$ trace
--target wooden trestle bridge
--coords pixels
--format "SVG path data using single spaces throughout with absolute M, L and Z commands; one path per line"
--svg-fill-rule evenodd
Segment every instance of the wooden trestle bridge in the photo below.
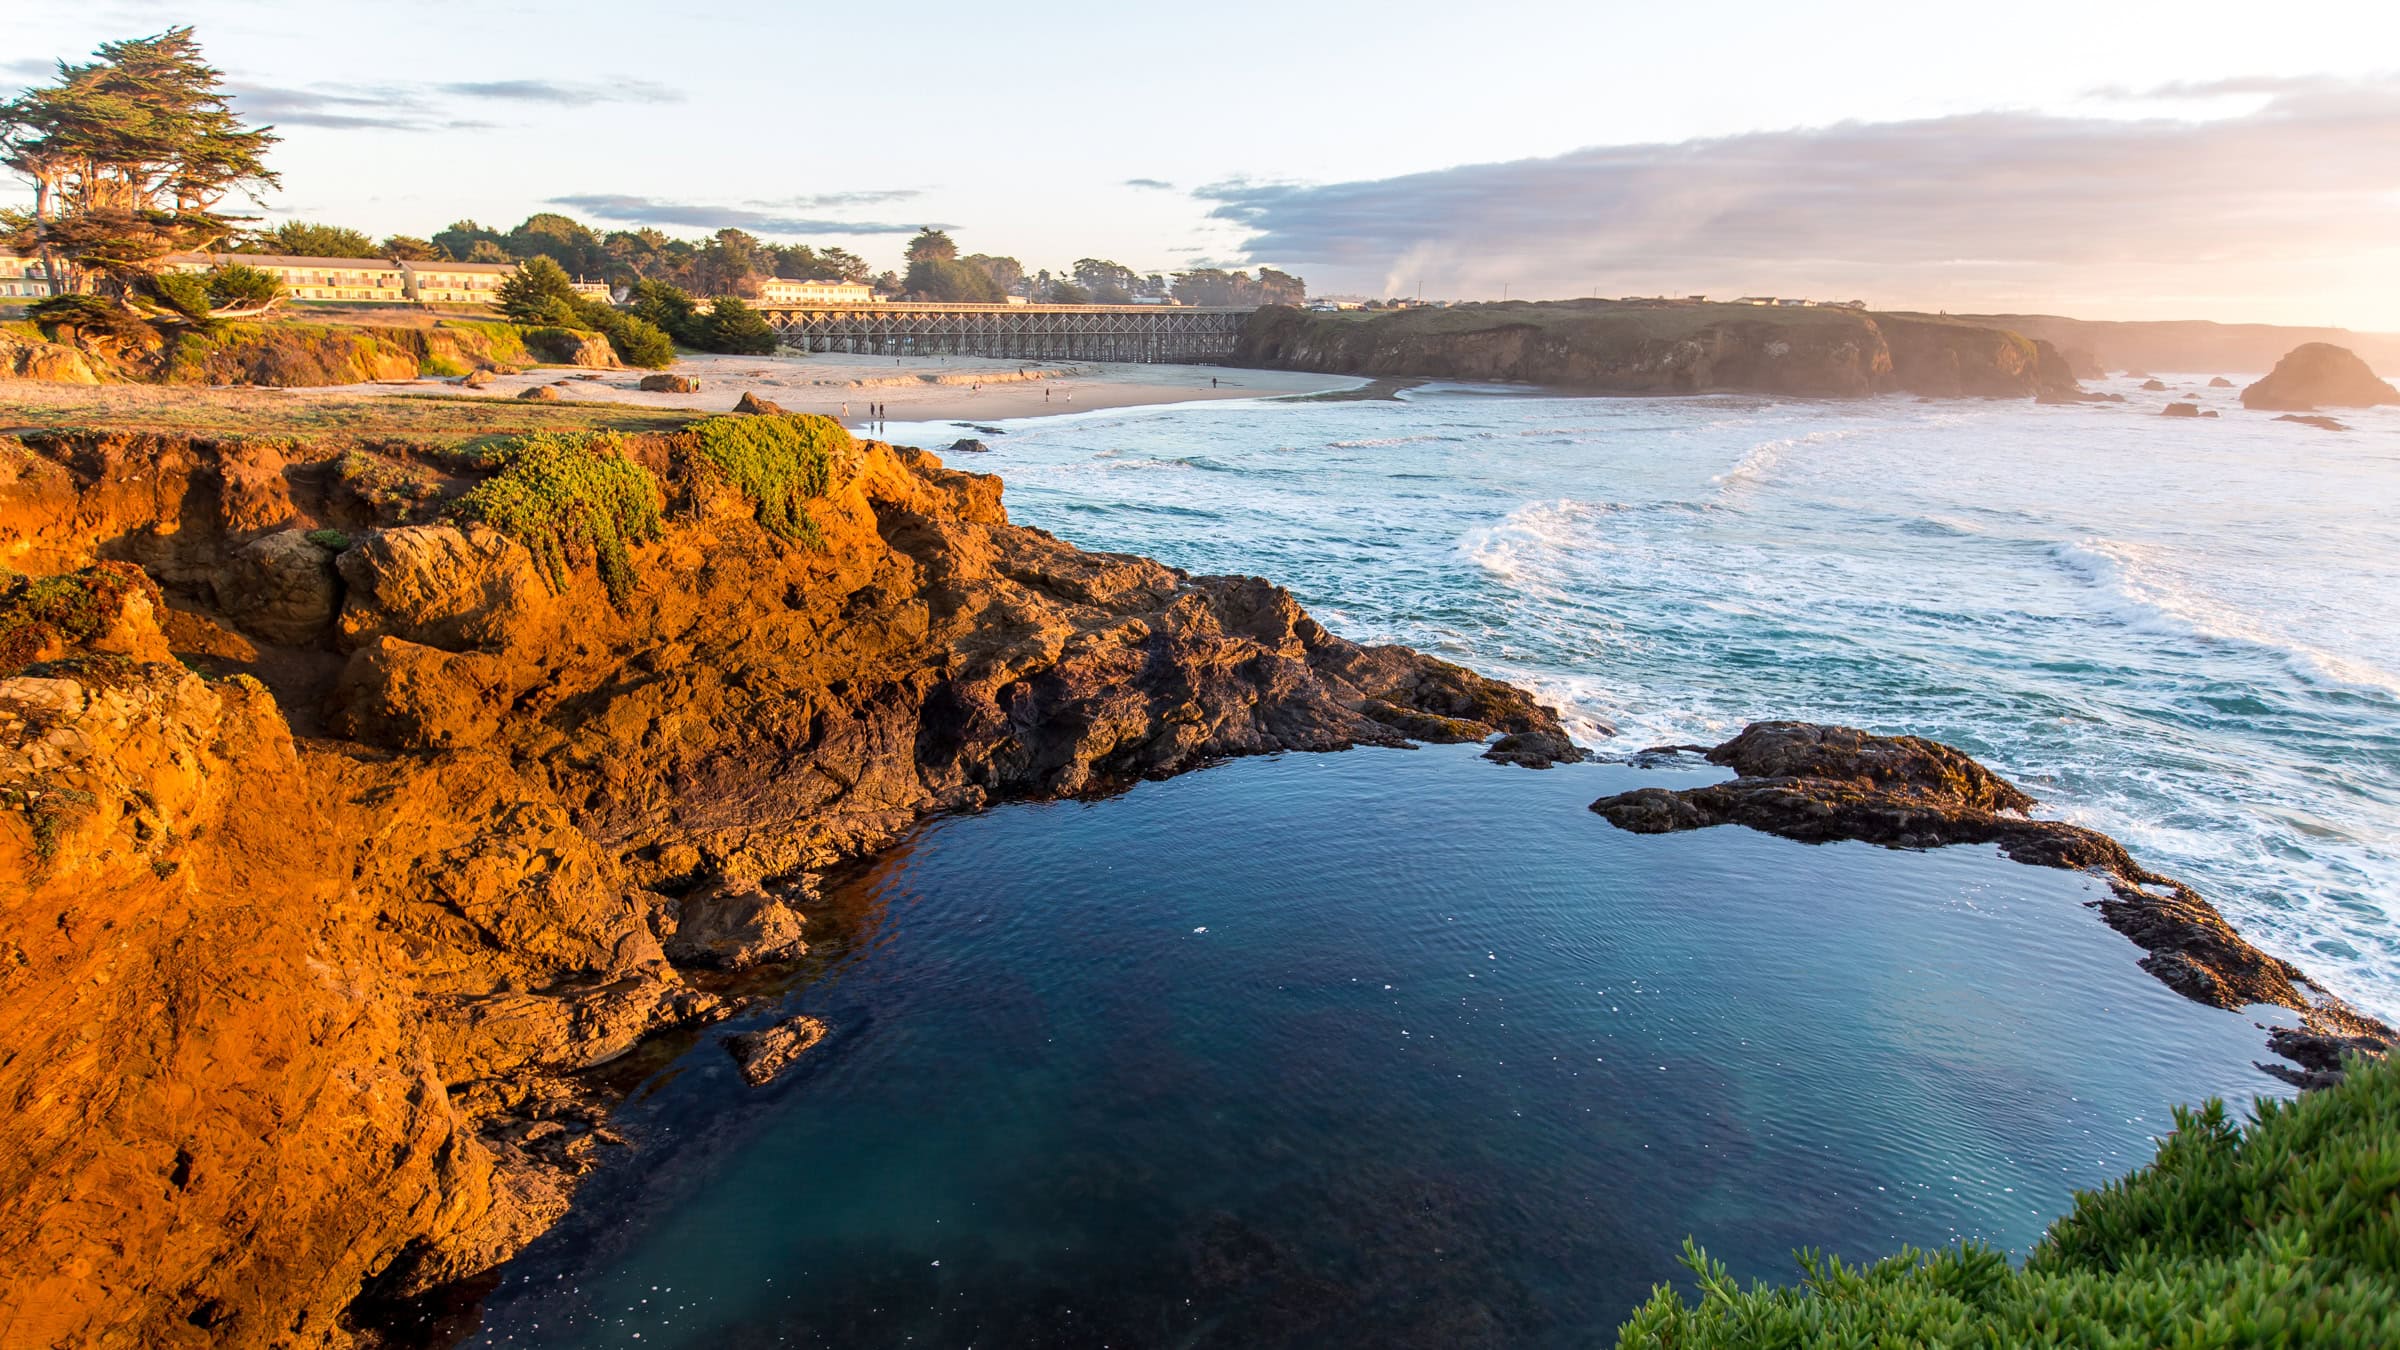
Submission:
M 881 304 L 761 304 L 757 306 L 788 346 L 805 351 L 894 355 L 968 355 L 1014 359 L 1065 359 L 1136 362 L 1205 362 L 1229 359 L 1249 308 L 1158 306 L 885 303 Z

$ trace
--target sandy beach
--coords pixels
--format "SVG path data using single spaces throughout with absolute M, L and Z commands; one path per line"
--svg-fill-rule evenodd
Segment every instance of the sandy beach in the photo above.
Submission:
M 855 427 L 867 426 L 870 404 L 883 403 L 888 421 L 990 421 L 1155 404 L 1307 394 L 1358 387 L 1367 382 L 1356 377 L 1187 365 L 1085 362 L 1033 362 L 971 357 L 895 357 L 793 353 L 770 356 L 686 355 L 669 372 L 699 380 L 697 393 L 642 392 L 637 384 L 648 371 L 630 369 L 598 371 L 547 366 L 498 378 L 480 391 L 443 379 L 345 386 L 319 391 L 328 394 L 445 393 L 511 400 L 533 385 L 555 385 L 568 400 L 615 402 L 662 409 L 729 410 L 749 391 L 790 411 L 829 415 Z

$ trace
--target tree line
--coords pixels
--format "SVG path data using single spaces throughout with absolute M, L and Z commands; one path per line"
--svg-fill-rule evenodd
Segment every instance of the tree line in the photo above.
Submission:
M 1211 268 L 1148 276 L 1113 260 L 1083 257 L 1063 272 L 1030 272 L 1014 256 L 963 254 L 948 231 L 927 227 L 905 249 L 906 271 L 872 275 L 867 261 L 843 248 L 775 244 L 738 229 L 723 229 L 702 240 L 673 238 L 654 228 L 601 234 L 562 213 L 538 213 L 505 233 L 465 219 L 428 238 L 395 235 L 378 242 L 356 229 L 303 222 L 286 223 L 245 236 L 235 251 L 315 257 L 387 257 L 405 260 L 520 263 L 546 257 L 568 274 L 630 288 L 641 282 L 661 283 L 693 295 L 757 299 L 770 278 L 870 283 L 879 294 L 939 303 L 1002 303 L 1013 296 L 1043 304 L 1119 304 L 1172 299 L 1182 304 L 1234 306 L 1301 303 L 1306 291 L 1303 279 L 1268 267 L 1256 274 Z
M 1083 257 L 1061 274 L 1043 270 L 1029 275 L 1017 258 L 982 254 L 961 255 L 948 232 L 928 227 L 915 236 L 906 248 L 907 271 L 879 289 L 911 299 L 947 303 L 999 303 L 1014 295 L 1041 304 L 1120 304 L 1169 299 L 1192 305 L 1298 304 L 1306 296 L 1304 280 L 1268 267 L 1255 276 L 1213 268 L 1147 276 L 1113 260 Z

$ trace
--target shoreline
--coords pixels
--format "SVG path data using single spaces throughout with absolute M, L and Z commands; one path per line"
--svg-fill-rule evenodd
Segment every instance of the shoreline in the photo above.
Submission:
M 443 378 L 292 390 L 293 395 L 394 397 L 421 394 L 510 400 L 537 386 L 554 386 L 566 401 L 705 413 L 730 411 L 748 393 L 789 411 L 829 416 L 855 431 L 870 428 L 869 405 L 883 403 L 886 422 L 992 422 L 1105 410 L 1251 398 L 1340 396 L 1372 385 L 1367 377 L 1171 363 L 1042 362 L 955 356 L 904 357 L 780 353 L 770 356 L 684 354 L 668 371 L 545 366 L 498 376 L 478 391 Z M 659 373 L 698 379 L 698 391 L 683 393 L 642 391 L 639 380 Z

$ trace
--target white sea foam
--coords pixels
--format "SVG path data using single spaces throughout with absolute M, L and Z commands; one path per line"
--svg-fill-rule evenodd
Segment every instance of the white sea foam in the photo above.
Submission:
M 2371 662 L 2339 653 L 2278 630 L 2272 622 L 2202 588 L 2196 580 L 2180 576 L 2174 562 L 2157 547 L 2107 537 L 2087 537 L 2079 542 L 2053 545 L 2053 556 L 2071 573 L 2082 578 L 2105 597 L 2102 608 L 2129 627 L 2141 631 L 2247 645 L 2281 656 L 2305 677 L 2400 696 L 2400 676 Z

